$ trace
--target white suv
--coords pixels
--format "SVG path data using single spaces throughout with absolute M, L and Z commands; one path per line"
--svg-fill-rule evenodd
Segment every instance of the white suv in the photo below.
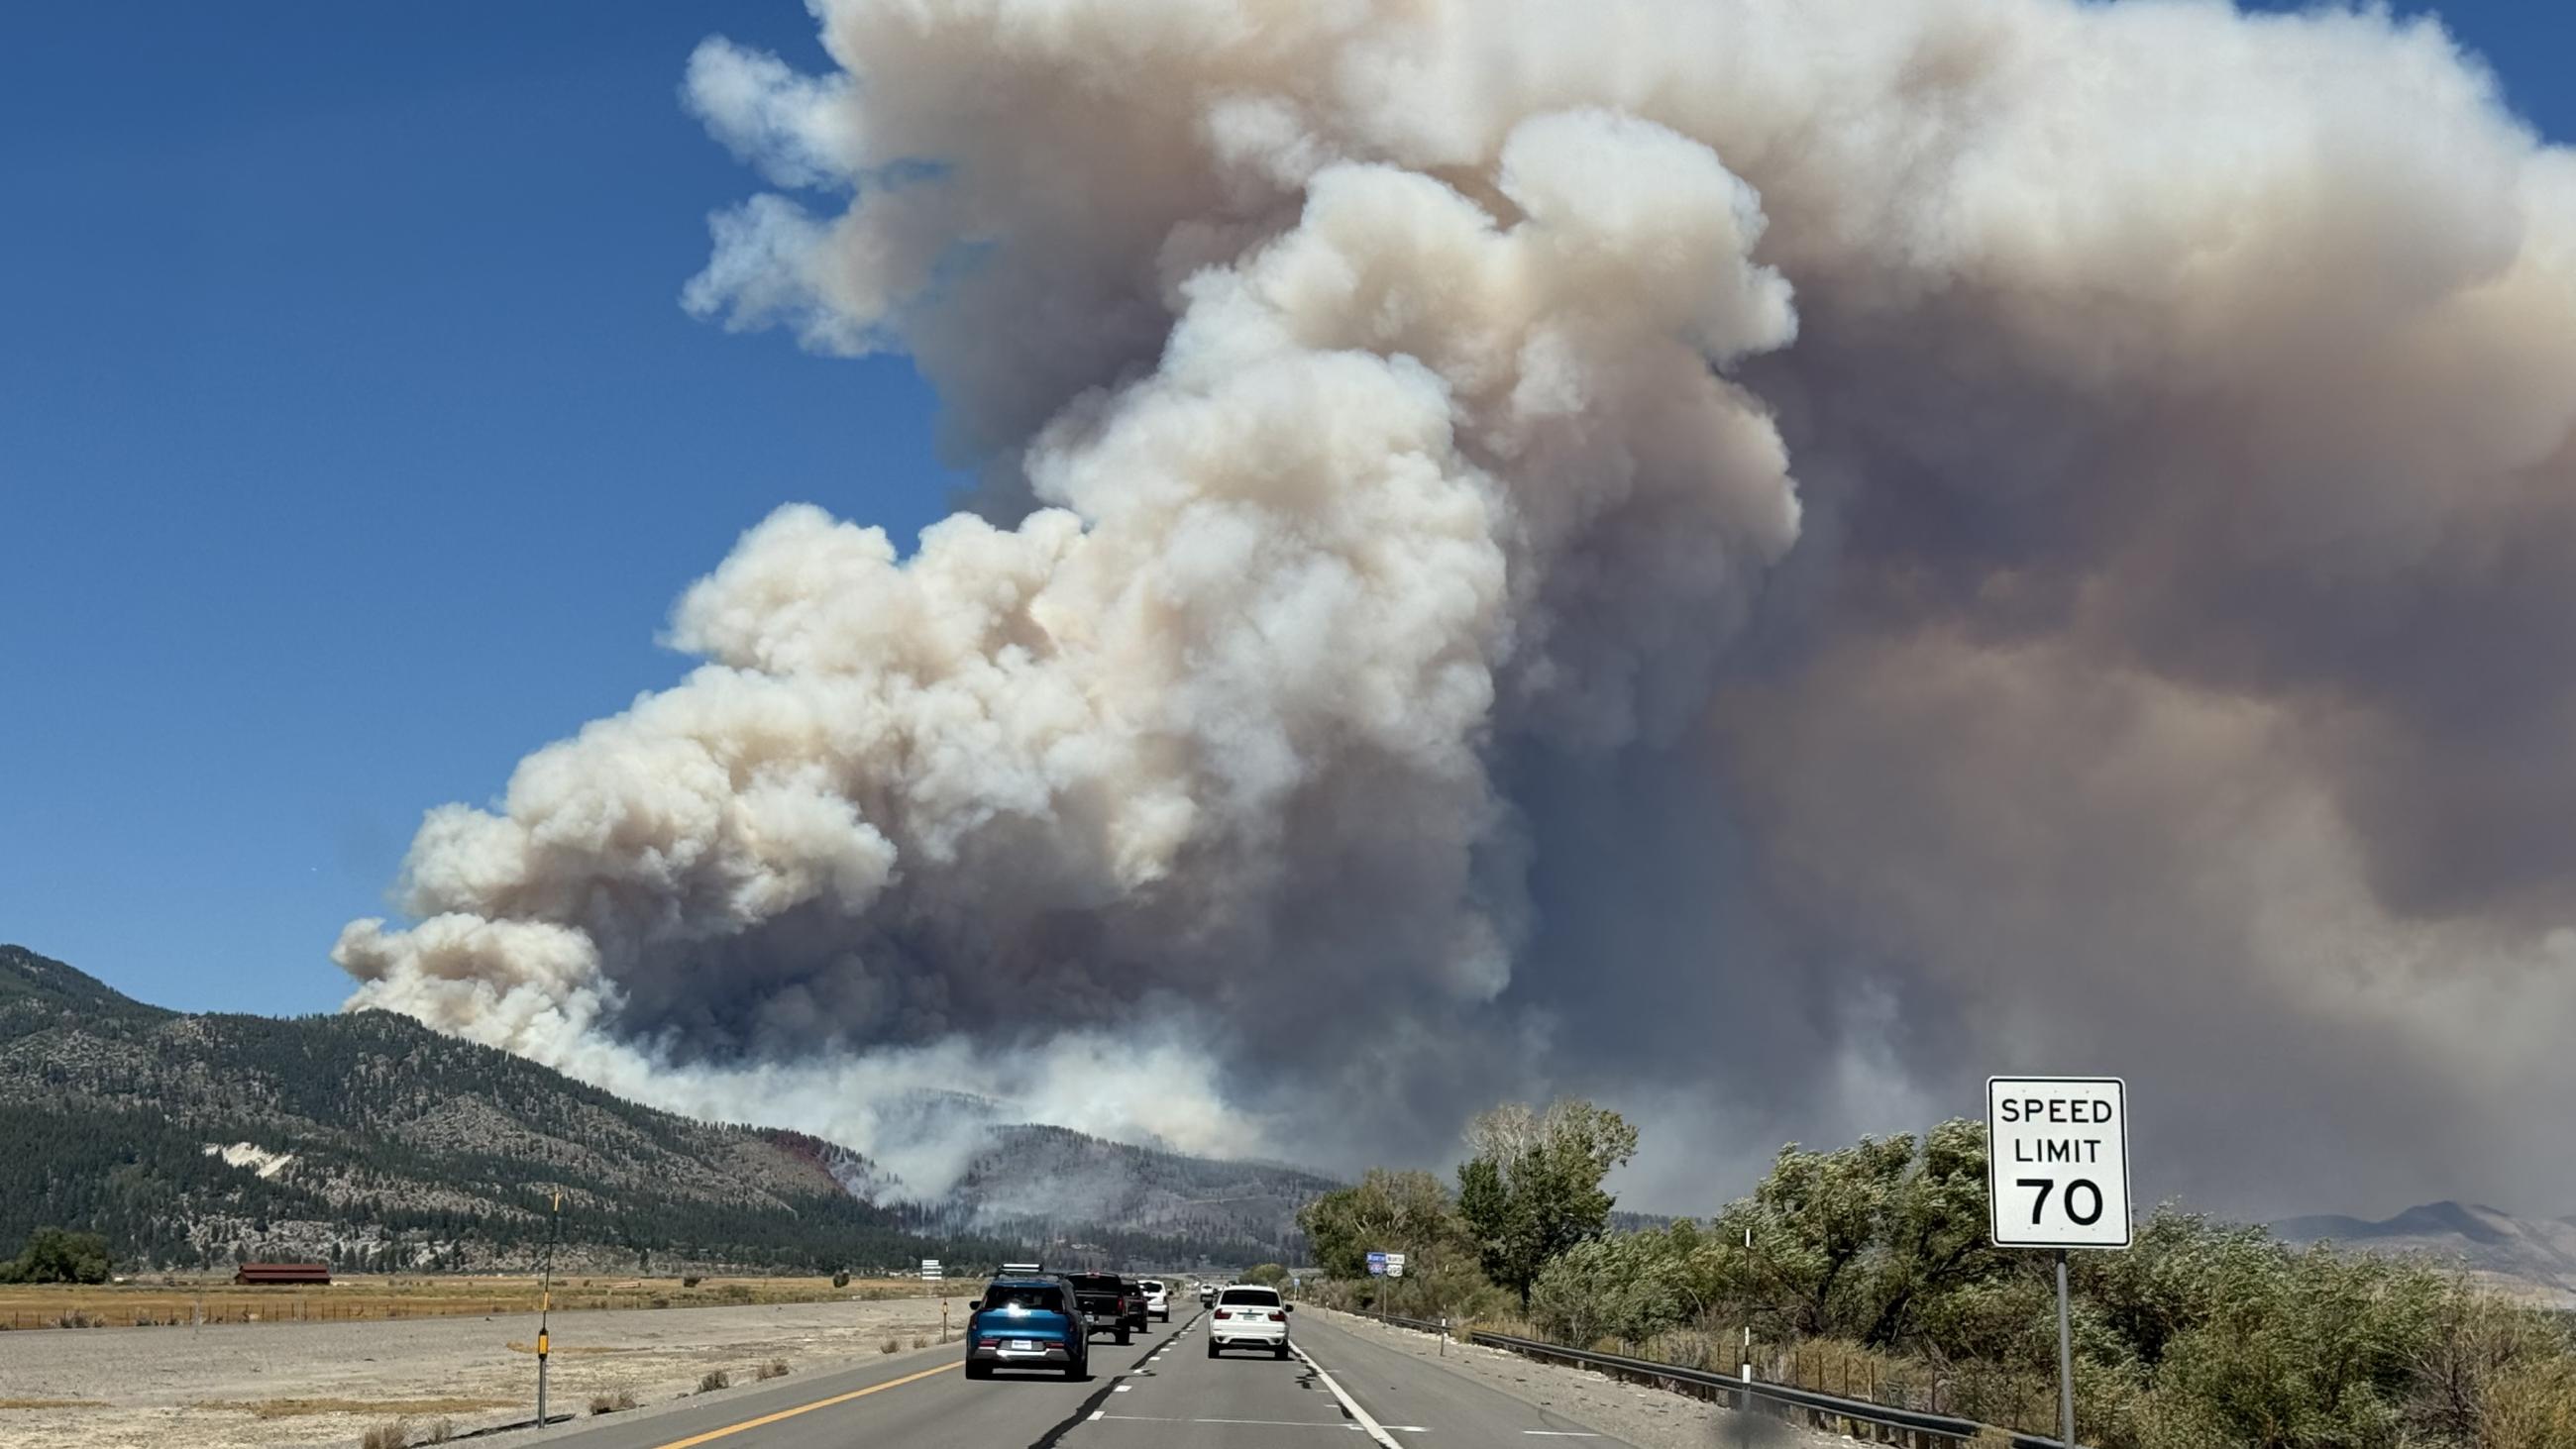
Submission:
M 1209 1320 L 1208 1357 L 1215 1358 L 1224 1348 L 1267 1348 L 1280 1360 L 1289 1357 L 1288 1316 L 1292 1310 L 1274 1289 L 1253 1285 L 1230 1285 L 1220 1292 Z
M 1145 1295 L 1148 1314 L 1167 1322 L 1171 1319 L 1167 1285 L 1162 1280 L 1144 1279 L 1139 1281 Z

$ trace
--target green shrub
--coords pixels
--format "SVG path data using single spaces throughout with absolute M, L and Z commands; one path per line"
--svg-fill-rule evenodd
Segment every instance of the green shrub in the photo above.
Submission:
M 0 1283 L 27 1284 L 77 1283 L 82 1284 L 105 1284 L 110 1278 L 111 1264 L 107 1241 L 99 1234 L 71 1232 L 54 1226 L 37 1228 L 15 1259 L 0 1263 Z
M 1996 1251 L 1989 1243 L 1984 1126 L 1952 1120 L 1924 1135 L 1871 1139 L 1830 1152 L 1784 1147 L 1757 1189 L 1713 1218 L 1577 1240 L 1550 1255 L 1531 1282 L 1527 1323 L 1509 1311 L 1517 1297 L 1489 1284 L 1390 1283 L 1358 1276 L 1359 1250 L 1404 1231 L 1440 1243 L 1447 1198 L 1424 1176 L 1378 1173 L 1309 1205 L 1301 1217 L 1332 1276 L 1313 1288 L 1318 1304 L 1359 1308 L 1472 1302 L 1481 1327 L 1721 1372 L 1734 1369 L 1748 1328 L 1758 1374 L 2048 1435 L 2058 1417 L 2057 1299 L 2050 1255 Z M 2074 1254 L 2070 1264 L 2078 1430 L 2085 1444 L 2111 1449 L 2576 1449 L 2576 1319 L 2513 1305 L 2423 1260 L 2285 1246 L 2266 1230 L 2165 1207 L 2139 1223 L 2129 1251 Z

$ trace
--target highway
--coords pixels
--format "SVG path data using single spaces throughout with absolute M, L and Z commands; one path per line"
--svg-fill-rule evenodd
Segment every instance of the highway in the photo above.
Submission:
M 579 1449 L 842 1449 L 861 1444 L 902 1444 L 914 1449 L 1161 1449 L 1222 1445 L 1229 1449 L 1328 1449 L 1336 1445 L 1523 1446 L 1576 1443 L 1614 1449 L 1623 1442 L 1361 1339 L 1303 1312 L 1292 1329 L 1298 1354 L 1285 1362 L 1245 1353 L 1208 1360 L 1202 1313 L 1194 1311 L 1120 1349 L 1104 1337 L 1093 1344 L 1090 1381 L 1006 1374 L 971 1383 L 960 1372 L 962 1346 L 950 1345 L 941 1357 L 917 1353 L 640 1418 L 590 1420 L 546 1435 L 544 1442 Z

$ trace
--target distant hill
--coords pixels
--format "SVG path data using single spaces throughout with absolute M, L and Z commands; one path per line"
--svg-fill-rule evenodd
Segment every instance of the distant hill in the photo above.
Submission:
M 2414 1207 L 2379 1222 L 2337 1215 L 2290 1218 L 2271 1224 L 2275 1236 L 2298 1245 L 2327 1240 L 2355 1250 L 2403 1254 L 2457 1263 L 2485 1283 L 2528 1300 L 2576 1310 L 2576 1218 L 2523 1219 L 2490 1207 L 2443 1201 Z
M 1295 1209 L 1334 1181 L 1275 1164 L 1220 1162 L 997 1119 L 998 1104 L 953 1093 L 907 1094 L 918 1135 L 947 1134 L 967 1156 L 952 1189 L 918 1203 L 886 1167 L 843 1146 L 793 1132 L 710 1124 L 644 1107 L 507 1053 L 440 1035 L 405 1017 L 379 1012 L 294 1018 L 181 1014 L 135 1001 L 69 966 L 15 946 L 0 946 L 0 1257 L 38 1224 L 104 1231 L 122 1256 L 160 1266 L 224 1264 L 242 1257 L 323 1257 L 352 1269 L 526 1266 L 546 1239 L 546 1191 L 562 1188 L 564 1260 L 593 1266 L 890 1267 L 937 1255 L 959 1264 L 994 1262 L 1043 1243 L 1057 1260 L 1174 1266 L 1296 1258 Z

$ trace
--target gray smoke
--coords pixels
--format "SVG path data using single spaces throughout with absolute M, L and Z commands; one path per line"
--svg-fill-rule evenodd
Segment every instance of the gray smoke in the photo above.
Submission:
M 1039 1116 L 1201 1148 L 1436 1160 L 1470 1110 L 1500 1095 L 1589 1090 L 1644 1117 L 1643 1205 L 1700 1208 L 1785 1135 L 1821 1140 L 1974 1110 L 1989 1070 L 2119 1070 L 2132 1078 L 2141 1187 L 2255 1211 L 2461 1194 L 2576 1207 L 2576 1114 L 2516 1108 L 2576 1090 L 2576 632 L 2576 165 L 2525 131 L 2436 24 L 2333 11 L 2258 19 L 2205 3 L 1415 0 L 817 0 L 834 76 L 708 41 L 685 91 L 715 135 L 783 188 L 721 215 L 690 309 L 830 352 L 903 351 L 941 391 L 947 444 L 986 479 L 976 510 L 936 525 L 908 558 L 876 529 L 782 508 L 680 602 L 669 637 L 705 662 L 683 682 L 524 761 L 498 810 L 432 811 L 398 893 L 407 926 L 354 922 L 334 954 L 378 1004 L 656 1098 L 874 1138 L 870 1103 L 917 1084 L 1012 1090 Z

